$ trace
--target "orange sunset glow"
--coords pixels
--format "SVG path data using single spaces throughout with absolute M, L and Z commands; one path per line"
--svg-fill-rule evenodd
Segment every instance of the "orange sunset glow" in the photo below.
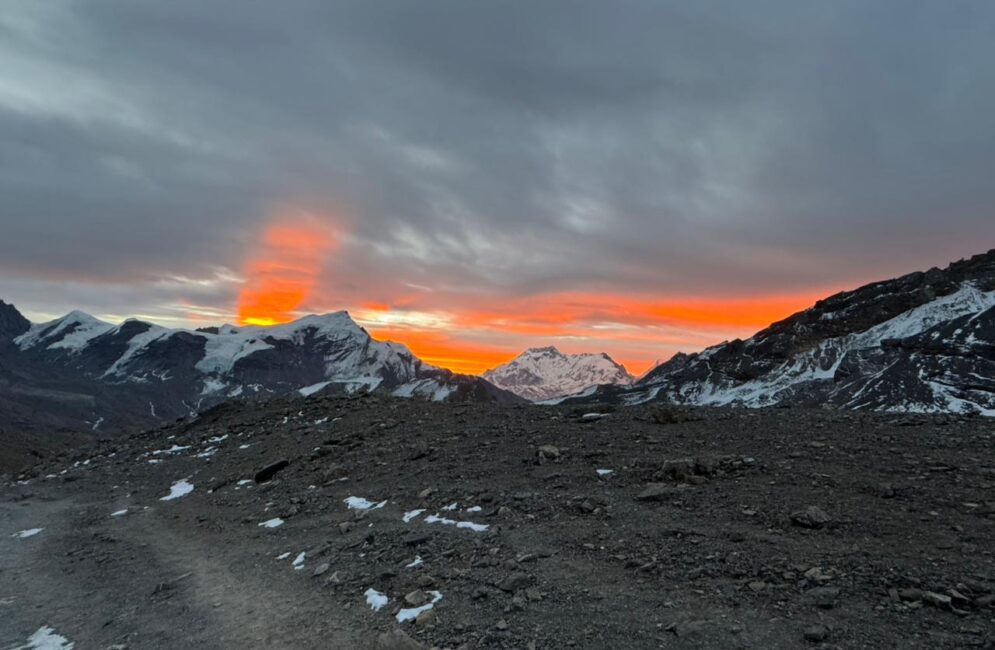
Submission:
M 237 322 L 242 325 L 271 325 L 291 321 L 307 312 L 325 312 L 345 309 L 377 339 L 399 342 L 428 363 L 462 373 L 477 374 L 510 360 L 528 347 L 555 345 L 565 352 L 606 352 L 636 375 L 678 351 L 695 351 L 727 339 L 748 336 L 772 323 L 808 306 L 831 291 L 826 288 L 788 295 L 744 296 L 673 296 L 627 295 L 598 292 L 563 291 L 527 296 L 474 294 L 411 288 L 402 281 L 393 288 L 354 287 L 353 293 L 339 294 L 333 286 L 319 286 L 319 278 L 326 278 L 332 253 L 345 254 L 337 230 L 313 215 L 281 216 L 265 225 L 243 264 L 244 283 L 237 302 Z M 365 293 L 375 291 L 377 299 L 369 300 Z
M 658 299 L 600 294 L 555 293 L 521 299 L 508 299 L 495 308 L 477 309 L 454 296 L 442 315 L 423 316 L 407 305 L 401 310 L 392 310 L 386 305 L 368 305 L 351 313 L 377 338 L 403 343 L 427 362 L 459 372 L 477 374 L 509 360 L 528 347 L 553 344 L 566 352 L 605 351 L 636 375 L 644 372 L 657 360 L 668 357 L 678 350 L 693 351 L 725 339 L 748 336 L 772 323 L 812 304 L 822 293 L 769 296 L 750 298 L 682 298 Z
M 237 322 L 242 325 L 271 325 L 294 320 L 293 311 L 301 305 L 311 292 L 327 256 L 338 244 L 333 231 L 318 219 L 306 215 L 279 219 L 265 228 L 258 245 L 245 263 L 244 272 L 246 282 L 238 297 Z

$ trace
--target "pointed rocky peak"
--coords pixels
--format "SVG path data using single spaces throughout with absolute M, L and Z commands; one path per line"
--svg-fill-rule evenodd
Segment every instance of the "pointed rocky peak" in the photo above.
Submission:
M 0 341 L 6 340 L 10 340 L 26 332 L 30 328 L 31 324 L 13 305 L 0 300 Z

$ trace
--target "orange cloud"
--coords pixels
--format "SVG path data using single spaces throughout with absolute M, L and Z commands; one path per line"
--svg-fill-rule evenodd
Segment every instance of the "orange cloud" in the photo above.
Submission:
M 416 307 L 401 309 L 384 304 L 368 304 L 357 313 L 375 337 L 404 343 L 425 361 L 460 372 L 476 374 L 512 358 L 527 347 L 554 344 L 565 352 L 607 352 L 636 375 L 648 369 L 654 361 L 667 358 L 677 351 L 694 351 L 728 338 L 745 337 L 811 304 L 828 292 L 752 297 L 672 298 L 569 292 L 500 300 L 493 297 L 432 295 L 439 304 L 423 305 L 425 312 L 413 311 Z
M 258 244 L 245 263 L 243 271 L 246 282 L 238 298 L 237 309 L 237 322 L 244 325 L 271 325 L 295 319 L 294 311 L 305 301 L 312 290 L 329 253 L 336 248 L 338 241 L 336 234 L 326 223 L 311 215 L 282 216 L 264 228 Z

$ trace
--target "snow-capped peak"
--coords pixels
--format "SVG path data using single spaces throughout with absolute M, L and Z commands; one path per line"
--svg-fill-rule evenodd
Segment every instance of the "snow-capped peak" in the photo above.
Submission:
M 540 401 L 575 393 L 594 385 L 607 384 L 629 384 L 633 377 L 621 366 L 604 353 L 564 354 L 553 346 L 528 348 L 516 358 L 484 373 L 484 377 L 496 385 L 533 401 Z
M 49 349 L 67 349 L 71 351 L 81 349 L 90 340 L 113 329 L 114 325 L 101 320 L 87 313 L 77 310 L 73 310 L 64 316 L 49 322 L 32 325 L 29 330 L 15 339 L 15 343 L 23 350 L 34 347 L 43 346 Z

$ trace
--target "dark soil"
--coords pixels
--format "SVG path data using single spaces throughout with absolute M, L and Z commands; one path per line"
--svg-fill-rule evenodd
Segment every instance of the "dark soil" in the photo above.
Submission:
M 637 648 L 995 648 L 995 424 L 992 420 L 846 413 L 787 409 L 666 411 L 636 407 L 585 420 L 583 411 L 554 407 L 437 404 L 366 396 L 227 405 L 197 420 L 133 436 L 81 456 L 41 465 L 0 491 L 0 647 L 20 644 L 44 625 L 77 643 L 76 648 Z M 434 590 L 443 595 L 429 614 L 398 624 L 394 612 L 421 602 Z M 181 478 L 195 485 L 192 493 L 172 501 L 161 500 Z M 381 611 L 370 610 L 363 593 L 372 587 L 390 598 Z M 385 506 L 369 510 L 349 510 L 343 500 L 354 495 Z M 484 532 L 426 520 L 435 516 L 488 526 Z M 24 540 L 11 535 L 31 527 L 45 530 Z M 276 517 L 285 522 L 274 529 L 258 525 Z M 403 514 L 418 509 L 426 511 L 404 523 Z M 304 551 L 303 570 L 291 564 Z M 175 445 L 188 449 L 151 455 Z

